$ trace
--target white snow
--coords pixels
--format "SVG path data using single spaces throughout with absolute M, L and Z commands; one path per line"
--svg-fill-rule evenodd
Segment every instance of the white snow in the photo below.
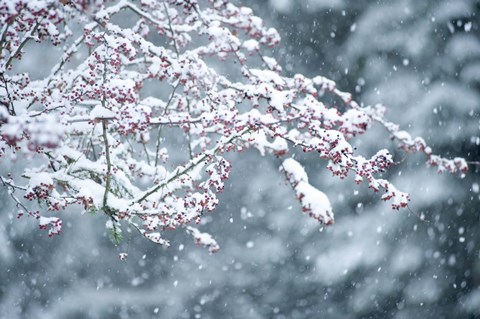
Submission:
M 294 189 L 302 207 L 302 210 L 315 219 L 325 224 L 331 224 L 335 220 L 330 202 L 326 195 L 308 183 L 308 177 L 303 167 L 298 162 L 291 158 L 284 161 L 280 169 L 284 171 L 291 184 Z

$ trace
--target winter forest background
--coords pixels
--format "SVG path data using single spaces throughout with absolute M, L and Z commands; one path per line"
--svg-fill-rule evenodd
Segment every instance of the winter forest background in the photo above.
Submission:
M 105 230 L 103 215 L 65 214 L 63 235 L 50 238 L 37 231 L 38 225 L 26 219 L 16 220 L 13 205 L 4 188 L 0 188 L 0 317 L 7 318 L 386 318 L 480 318 L 480 182 L 478 169 L 473 169 L 463 178 L 453 175 L 440 175 L 425 166 L 422 159 L 412 156 L 389 172 L 391 181 L 412 195 L 411 210 L 394 211 L 363 186 L 331 178 L 323 162 L 303 159 L 313 183 L 330 197 L 336 214 L 335 225 L 325 227 L 299 213 L 299 206 L 278 170 L 279 162 L 249 150 L 237 160 L 217 210 L 205 219 L 203 229 L 210 230 L 222 248 L 214 256 L 185 239 L 181 231 L 173 235 L 171 248 L 164 249 L 137 236 L 130 239 L 128 261 L 118 261 L 118 254 L 126 247 L 117 248 L 112 245 Z M 390 108 L 386 116 L 421 137 L 440 154 L 479 160 L 480 153 L 480 1 L 474 0 L 418 1 L 414 0 L 381 1 L 315 0 L 235 1 L 250 7 L 282 36 L 282 41 L 273 54 L 288 73 L 300 72 L 308 76 L 320 74 L 335 80 L 344 91 L 355 92 L 355 99 L 366 104 L 383 103 Z M 386 132 L 374 129 L 356 146 L 366 152 L 393 145 L 378 145 L 378 137 Z M 41 68 L 48 55 L 40 51 L 30 55 L 28 62 Z

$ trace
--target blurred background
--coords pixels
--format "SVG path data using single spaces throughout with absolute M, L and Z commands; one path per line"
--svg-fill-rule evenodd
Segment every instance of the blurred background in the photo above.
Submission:
M 278 170 L 280 161 L 250 151 L 229 157 L 233 162 L 233 173 L 220 200 L 221 206 L 205 219 L 201 229 L 214 235 L 222 249 L 215 256 L 194 245 L 188 235 L 180 231 L 169 234 L 172 246 L 165 250 L 132 233 L 119 248 L 112 245 L 105 230 L 105 217 L 82 215 L 75 211 L 63 212 L 64 230 L 61 236 L 49 238 L 28 218 L 16 220 L 16 211 L 3 187 L 0 191 L 0 317 L 5 318 L 405 318 L 480 318 L 480 167 L 474 168 L 464 176 L 442 175 L 425 166 L 423 156 L 410 156 L 390 172 L 388 177 L 401 189 L 412 194 L 411 210 L 394 211 L 364 186 L 333 178 L 323 163 L 311 157 L 301 157 L 313 184 L 330 196 L 336 219 L 334 226 L 324 227 L 302 214 L 291 190 Z M 476 0 L 377 0 L 247 0 L 234 3 L 249 6 L 282 36 L 282 42 L 272 53 L 282 64 L 287 74 L 324 75 L 336 81 L 342 90 L 354 93 L 355 99 L 367 105 L 381 102 L 388 106 L 387 118 L 398 123 L 414 135 L 423 136 L 435 153 L 450 157 L 460 156 L 478 161 L 480 157 L 480 2 Z M 394 153 L 395 147 L 381 127 L 374 127 L 365 137 L 352 142 L 368 157 L 384 146 Z M 129 258 L 120 262 L 117 254 L 128 250 Z M 396 159 L 401 160 L 404 154 L 396 152 Z

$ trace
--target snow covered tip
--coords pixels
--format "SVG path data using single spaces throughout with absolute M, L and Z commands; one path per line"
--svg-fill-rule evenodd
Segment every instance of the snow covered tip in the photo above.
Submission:
M 189 226 L 187 227 L 187 231 L 194 239 L 196 244 L 199 245 L 203 245 L 204 247 L 208 247 L 210 255 L 211 254 L 216 253 L 220 248 L 220 247 L 216 241 L 210 234 L 201 232 L 197 229 L 193 227 Z
M 49 229 L 48 230 L 48 236 L 51 237 L 55 235 L 59 235 L 61 233 L 62 227 L 62 222 L 59 218 L 55 217 L 49 217 L 39 216 L 39 225 L 40 229 L 45 230 Z
M 292 158 L 284 160 L 280 168 L 280 171 L 284 172 L 289 182 L 296 193 L 297 199 L 299 200 L 302 207 L 302 211 L 309 214 L 309 216 L 317 220 L 323 224 L 330 225 L 334 223 L 334 216 L 330 202 L 328 198 L 325 194 L 308 183 L 308 177 L 302 165 Z

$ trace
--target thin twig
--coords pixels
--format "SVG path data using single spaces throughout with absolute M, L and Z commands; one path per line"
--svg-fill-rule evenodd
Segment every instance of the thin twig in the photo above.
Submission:
M 237 134 L 232 136 L 230 139 L 223 143 L 219 143 L 216 147 L 209 151 L 203 153 L 203 156 L 199 156 L 191 160 L 189 165 L 185 167 L 179 167 L 175 170 L 177 171 L 174 175 L 148 191 L 142 196 L 134 201 L 134 203 L 140 203 L 150 196 L 180 177 L 186 174 L 200 164 L 212 156 L 216 155 L 220 150 L 223 147 L 234 141 L 234 140 L 251 131 L 252 129 L 248 128 Z
M 191 131 L 191 127 L 190 122 L 188 125 L 187 140 L 189 155 L 190 160 L 193 159 L 194 155 L 192 147 L 191 138 L 191 134 L 190 129 Z M 187 99 L 187 107 L 189 115 L 191 113 L 190 104 L 190 100 Z
M 108 194 L 110 190 L 111 178 L 111 169 L 112 165 L 111 163 L 109 147 L 107 129 L 107 122 L 106 120 L 102 121 L 103 136 L 105 149 L 105 153 L 107 165 L 106 180 L 105 190 L 103 200 L 103 206 L 105 210 L 107 207 Z M 107 214 L 109 214 L 108 211 Z
M 141 143 L 143 144 L 143 148 L 146 156 L 148 165 L 150 165 L 150 157 L 148 153 L 147 146 L 146 148 L 146 143 Z
M 111 178 L 111 169 L 112 165 L 111 163 L 107 129 L 108 121 L 106 120 L 102 120 L 102 127 L 104 144 L 105 150 L 105 154 L 107 165 L 106 179 L 105 186 L 105 190 L 103 200 L 103 208 L 106 214 L 114 218 L 108 206 L 108 194 L 110 190 Z M 106 74 L 107 70 L 106 63 L 106 58 L 104 62 L 103 79 L 103 86 L 106 82 Z M 106 99 L 105 94 L 103 94 L 102 103 L 102 107 L 106 109 Z M 107 53 L 107 49 L 105 46 L 105 53 Z
M 5 70 L 7 70 L 10 65 L 13 61 L 14 58 L 20 53 L 22 49 L 26 44 L 32 37 L 33 33 L 37 30 L 40 24 L 40 22 L 37 22 L 34 27 L 29 33 L 25 35 L 23 40 L 15 52 L 10 56 L 8 61 L 7 62 L 4 67 Z
M 4 48 L 4 43 L 5 45 L 6 41 L 7 32 L 9 28 L 13 23 L 15 20 L 16 19 L 12 19 L 11 21 L 4 26 L 4 29 L 2 35 L 0 39 L 0 57 Z
M 8 111 L 11 116 L 15 116 L 16 114 L 12 99 L 10 93 L 8 89 L 8 84 L 7 80 L 4 75 L 5 74 L 2 74 L 0 75 L 4 82 L 5 86 L 4 86 L 7 97 L 9 104 L 10 107 L 7 107 Z
M 161 137 L 162 125 L 160 125 L 157 136 L 156 146 L 155 163 L 155 167 L 158 166 L 159 154 L 161 142 Z M 180 84 L 180 81 L 178 81 L 174 88 L 164 109 L 162 114 L 159 116 L 162 117 L 166 114 L 175 94 L 176 91 Z
M 163 2 L 164 7 L 165 11 L 165 15 L 166 14 L 169 27 L 170 31 L 172 35 L 172 38 L 174 49 L 178 58 L 180 54 L 178 49 L 174 31 L 172 25 L 170 17 L 168 12 L 168 8 L 164 0 Z
M 72 57 L 75 52 L 77 52 L 78 47 L 83 43 L 85 39 L 85 38 L 84 34 L 82 36 L 78 38 L 64 54 L 60 63 L 59 63 L 52 68 L 52 71 L 49 79 L 47 83 L 43 89 L 48 88 L 52 82 L 54 77 L 60 72 L 67 61 Z M 30 109 L 37 100 L 36 96 L 29 104 L 26 109 Z M 31 117 L 36 116 L 41 114 L 44 112 L 41 112 Z M 92 32 L 96 27 L 97 29 L 97 25 L 92 28 Z
M 15 189 L 25 190 L 27 189 L 13 184 L 4 179 L 1 175 L 0 178 L 0 179 L 5 187 L 10 190 L 8 192 L 11 198 L 15 201 L 17 209 L 19 206 L 28 216 L 29 212 L 29 211 L 23 203 L 21 203 L 19 199 L 14 195 Z

